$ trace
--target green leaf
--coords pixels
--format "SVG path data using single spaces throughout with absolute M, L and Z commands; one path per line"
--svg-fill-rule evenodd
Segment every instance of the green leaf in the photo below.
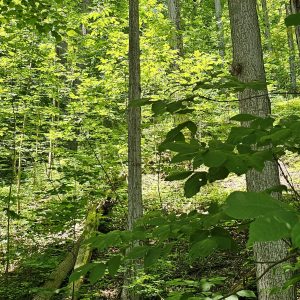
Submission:
M 192 259 L 196 259 L 202 257 L 206 257 L 213 253 L 216 249 L 217 247 L 217 243 L 214 239 L 210 238 L 207 238 L 207 239 L 197 242 L 191 246 L 190 252 L 189 253 L 189 257 L 190 255 Z
M 183 172 L 175 172 L 166 177 L 165 180 L 168 181 L 182 180 L 187 178 L 188 177 L 192 174 L 194 173 L 191 171 L 185 171 Z
M 237 295 L 241 297 L 250 298 L 256 298 L 256 296 L 254 292 L 250 290 L 242 290 L 238 292 L 237 291 Z
M 232 295 L 230 296 L 225 298 L 225 300 L 239 300 L 237 296 L 236 295 Z
M 229 172 L 227 168 L 223 167 L 219 167 L 215 168 L 209 168 L 208 178 L 210 182 L 213 182 L 217 180 L 221 180 L 227 178 L 229 174 Z
M 161 100 L 157 101 L 152 104 L 152 110 L 155 115 L 159 115 L 164 113 L 166 109 L 166 104 Z
M 178 153 L 180 154 L 176 154 L 171 160 L 171 163 L 179 163 L 185 161 L 189 161 L 193 159 L 195 157 L 196 153 Z
M 197 194 L 200 190 L 201 186 L 204 186 L 207 182 L 207 173 L 205 172 L 198 172 L 194 174 L 185 182 L 184 190 L 186 198 L 190 198 Z
M 140 107 L 151 103 L 151 99 L 149 98 L 140 98 L 142 99 L 137 99 L 129 101 L 128 107 Z
M 145 268 L 147 268 L 151 266 L 156 263 L 160 256 L 162 251 L 162 247 L 160 246 L 156 246 L 158 247 L 151 247 L 147 252 L 145 257 L 144 258 L 144 264 Z
M 75 269 L 69 277 L 69 282 L 73 282 L 81 278 L 81 277 L 86 275 L 94 266 L 92 263 L 89 263 L 85 265 Z
M 106 268 L 106 265 L 102 263 L 95 263 L 93 268 L 90 270 L 89 279 L 92 284 L 96 283 L 98 280 L 104 276 Z
M 295 225 L 297 221 L 297 217 L 295 213 L 282 210 L 278 210 L 266 215 L 260 217 L 250 224 L 249 235 L 249 239 L 248 244 L 252 244 L 253 242 L 272 241 L 276 241 L 290 236 L 291 229 Z
M 300 247 L 300 222 L 298 222 L 293 228 L 291 233 L 291 237 L 293 245 L 296 247 Z
M 210 150 L 204 154 L 203 157 L 203 161 L 206 166 L 211 167 L 219 167 L 224 164 L 224 163 L 227 159 L 227 154 L 220 150 Z
M 257 119 L 259 117 L 249 114 L 239 114 L 235 116 L 230 119 L 230 120 L 242 122 L 247 121 L 252 121 Z
M 298 14 L 292 14 L 285 18 L 285 24 L 287 27 L 290 26 L 296 26 L 300 25 L 300 13 L 296 13 Z
M 236 173 L 234 174 L 240 175 L 244 174 L 248 171 L 248 167 L 247 162 L 242 158 L 245 158 L 240 155 L 233 155 L 233 154 L 229 156 L 225 163 L 225 167 L 231 172 Z
M 126 259 L 136 259 L 143 258 L 147 252 L 149 248 L 149 246 L 136 246 L 126 255 Z
M 194 144 L 189 144 L 185 142 L 181 141 L 183 142 L 179 141 L 181 142 L 164 143 L 160 145 L 159 150 L 162 151 L 167 149 L 175 152 L 182 153 L 193 153 L 198 151 L 199 149 L 199 145 L 192 143 Z
M 280 143 L 284 140 L 288 138 L 291 134 L 292 131 L 289 129 L 283 128 L 285 129 L 281 129 L 277 130 L 273 133 L 269 135 L 265 136 L 264 136 L 259 140 L 262 142 L 268 141 L 269 140 L 273 142 L 274 143 Z
M 113 276 L 117 273 L 119 268 L 121 264 L 122 257 L 120 255 L 116 255 L 116 256 L 111 257 L 109 261 L 107 263 L 107 267 L 110 275 Z
M 246 192 L 234 192 L 229 195 L 226 202 L 225 209 L 226 214 L 233 218 L 240 219 L 248 219 L 257 217 L 269 212 L 281 209 L 280 202 L 276 200 L 269 195 L 264 193 Z

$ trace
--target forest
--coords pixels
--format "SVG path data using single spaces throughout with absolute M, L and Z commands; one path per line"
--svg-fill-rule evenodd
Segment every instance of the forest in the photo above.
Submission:
M 235 300 L 242 299 L 277 300 L 300 300 L 300 95 L 300 0 L 0 0 L 0 300 L 106 299 L 111 300 Z

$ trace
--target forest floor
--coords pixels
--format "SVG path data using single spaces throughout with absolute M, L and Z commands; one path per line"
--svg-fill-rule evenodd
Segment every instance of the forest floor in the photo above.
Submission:
M 68 230 L 52 216 L 51 227 L 47 222 L 48 215 L 43 216 L 42 209 L 46 207 L 48 202 L 44 199 L 40 199 L 39 218 L 32 223 L 28 224 L 28 220 L 15 220 L 15 228 L 12 232 L 12 249 L 14 254 L 11 258 L 11 268 L 9 273 L 0 277 L 0 300 L 22 300 L 31 299 L 41 285 L 47 278 L 51 272 L 65 256 L 66 252 L 70 249 L 75 236 L 79 236 L 82 226 L 83 215 L 79 215 L 71 230 Z M 153 295 L 166 289 L 166 282 L 178 278 L 183 278 L 187 280 L 199 280 L 203 278 L 222 276 L 227 278 L 221 290 L 227 291 L 242 278 L 253 271 L 253 265 L 251 249 L 246 249 L 247 233 L 240 231 L 233 231 L 232 234 L 238 243 L 238 251 L 233 253 L 227 252 L 222 252 L 192 264 L 186 259 L 187 245 L 183 244 L 178 245 L 177 251 L 173 256 L 171 261 L 160 267 L 158 271 L 151 273 L 150 279 L 145 278 L 140 284 L 142 290 L 149 296 L 144 299 L 162 299 Z M 159 181 L 157 174 L 145 174 L 143 178 L 144 188 L 143 192 L 146 210 L 162 209 L 168 212 L 172 211 L 177 213 L 188 212 L 195 209 L 204 211 L 212 201 L 223 202 L 231 191 L 245 189 L 245 177 L 231 176 L 224 181 L 208 185 L 202 189 L 200 193 L 191 199 L 185 199 L 182 194 L 183 188 L 182 184 L 177 182 L 166 182 L 161 177 Z M 93 285 L 86 281 L 82 288 L 82 299 L 119 299 L 122 282 L 122 272 L 113 278 L 107 277 Z M 295 189 L 300 191 L 300 160 L 291 155 L 281 165 L 281 183 L 287 185 L 292 182 Z M 99 260 L 105 253 L 94 252 L 91 260 Z M 3 236 L 0 250 L 4 255 L 5 249 Z M 5 256 L 0 260 L 4 272 Z M 5 232 L 5 223 L 1 223 L 1 232 Z M 58 294 L 55 299 L 65 299 L 62 295 Z M 114 229 L 120 225 L 113 224 Z M 63 205 L 60 209 L 64 209 Z

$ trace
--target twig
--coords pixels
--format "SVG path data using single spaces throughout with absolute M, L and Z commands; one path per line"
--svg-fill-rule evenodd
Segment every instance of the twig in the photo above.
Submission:
M 300 200 L 300 195 L 295 188 L 293 184 L 292 179 L 290 180 L 286 174 L 285 173 L 280 163 L 279 164 L 279 159 L 278 161 L 274 155 L 274 157 L 276 162 L 280 170 L 282 175 L 292 190 L 298 200 Z
M 298 256 L 298 254 L 300 253 L 296 252 L 277 261 L 268 266 L 260 276 L 255 279 L 255 281 L 251 282 L 251 284 L 259 282 L 268 272 L 276 266 L 282 263 Z M 233 287 L 232 291 L 227 294 L 218 300 L 224 300 L 229 297 L 236 294 L 238 292 L 248 288 L 250 286 L 249 282 L 248 284 L 244 284 L 245 280 L 245 278 L 243 278 L 243 282 L 241 284 L 241 282 L 237 284 Z M 246 274 L 246 275 L 253 272 L 253 269 L 251 269 L 251 271 Z

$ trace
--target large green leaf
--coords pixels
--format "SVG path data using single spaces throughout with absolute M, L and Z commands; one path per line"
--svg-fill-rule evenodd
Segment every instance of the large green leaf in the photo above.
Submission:
M 218 150 L 210 150 L 204 154 L 203 157 L 203 161 L 206 166 L 211 167 L 219 167 L 224 164 L 224 163 L 227 159 L 227 155 L 224 151 Z
M 73 282 L 81 278 L 81 277 L 86 275 L 94 266 L 94 264 L 90 263 L 89 263 L 75 269 L 69 277 L 69 282 Z
M 162 151 L 167 150 L 167 149 L 175 152 L 182 153 L 193 153 L 198 151 L 200 146 L 194 143 L 187 143 L 183 141 L 178 141 L 180 142 L 174 142 L 164 143 L 159 146 L 159 150 Z
M 198 172 L 194 174 L 185 182 L 184 190 L 186 198 L 190 198 L 197 194 L 200 190 L 201 186 L 204 186 L 207 182 L 207 173 L 205 172 Z
M 298 222 L 293 228 L 291 234 L 292 242 L 294 246 L 299 247 L 300 247 L 300 222 Z
M 276 241 L 285 238 L 289 237 L 291 232 L 292 227 L 297 223 L 297 217 L 296 213 L 285 211 L 281 209 L 268 214 L 264 215 L 258 218 L 254 222 L 250 223 L 249 238 L 248 244 L 252 244 L 254 242 L 271 241 Z
M 126 259 L 136 259 L 143 258 L 148 250 L 149 248 L 150 247 L 143 245 L 145 246 L 136 246 L 130 250 L 130 252 L 126 255 Z
M 207 238 L 207 239 L 197 242 L 191 246 L 191 248 L 189 254 L 193 260 L 201 257 L 206 257 L 213 253 L 217 248 L 218 246 L 216 240 L 215 240 L 211 238 Z
M 188 177 L 192 174 L 194 173 L 191 171 L 184 171 L 182 172 L 175 172 L 166 177 L 165 180 L 168 181 L 182 180 L 187 178 Z
M 156 263 L 160 256 L 161 256 L 162 250 L 162 246 L 156 246 L 158 247 L 153 247 L 149 248 L 149 249 L 146 254 L 144 260 L 144 264 L 145 268 L 149 267 Z
M 120 255 L 116 255 L 116 256 L 111 257 L 109 261 L 107 263 L 107 267 L 110 275 L 113 276 L 116 274 L 121 264 L 122 258 Z
M 89 279 L 92 284 L 96 283 L 98 280 L 104 276 L 106 268 L 106 265 L 102 263 L 95 263 L 93 268 L 90 270 Z
M 281 209 L 280 202 L 276 200 L 269 195 L 264 193 L 246 192 L 234 192 L 228 196 L 225 207 L 225 212 L 231 217 L 238 219 L 248 219 L 257 217 L 273 211 Z
M 235 116 L 230 119 L 230 120 L 243 122 L 246 121 L 252 121 L 258 118 L 259 117 L 249 114 L 239 114 Z
M 292 14 L 285 18 L 285 25 L 288 26 L 296 26 L 300 25 L 300 13 L 296 13 L 298 14 Z
M 237 295 L 241 297 L 250 298 L 256 298 L 256 296 L 254 292 L 250 290 L 242 290 L 238 292 L 237 291 Z

